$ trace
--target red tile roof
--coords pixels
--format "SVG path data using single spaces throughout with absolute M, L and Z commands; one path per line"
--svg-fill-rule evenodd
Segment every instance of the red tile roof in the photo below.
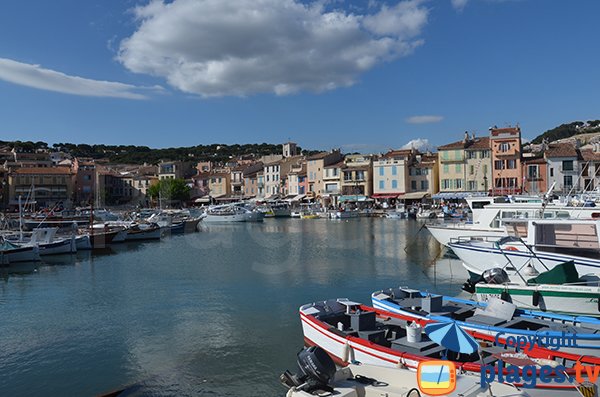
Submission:
M 559 144 L 550 144 L 548 148 L 544 152 L 546 158 L 569 157 L 579 157 L 576 148 L 572 144 L 568 143 L 561 143 Z
M 509 127 L 507 128 L 492 128 L 491 127 L 490 132 L 493 138 L 494 137 L 503 134 L 517 135 L 520 134 L 520 128 L 518 127 Z
M 581 157 L 586 161 L 600 161 L 600 152 L 596 152 L 592 149 L 582 149 L 581 151 L 580 149 Z
M 477 150 L 488 149 L 490 148 L 489 137 L 476 137 L 474 140 L 470 139 L 466 142 L 463 140 L 458 141 L 445 145 L 438 147 L 438 150 L 466 149 Z

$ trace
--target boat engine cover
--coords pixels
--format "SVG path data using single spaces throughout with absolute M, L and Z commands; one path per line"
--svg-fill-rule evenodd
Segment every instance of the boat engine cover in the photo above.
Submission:
M 310 348 L 304 349 L 298 353 L 297 362 L 299 367 L 303 374 L 326 385 L 333 377 L 336 371 L 336 367 L 334 362 L 324 349 L 316 346 L 311 346 Z
M 502 284 L 506 283 L 510 281 L 508 274 L 501 268 L 493 268 L 485 271 L 482 273 L 483 278 L 487 284 Z

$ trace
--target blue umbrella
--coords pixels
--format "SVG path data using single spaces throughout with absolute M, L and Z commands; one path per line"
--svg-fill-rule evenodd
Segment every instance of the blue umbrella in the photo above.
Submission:
M 467 333 L 454 322 L 444 322 L 440 323 L 433 323 L 425 325 L 425 331 L 431 340 L 448 349 L 457 352 L 469 354 L 478 351 L 478 343 Z

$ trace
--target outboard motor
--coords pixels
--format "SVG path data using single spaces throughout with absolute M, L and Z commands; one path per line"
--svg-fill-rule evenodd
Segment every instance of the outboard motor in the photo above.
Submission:
M 297 356 L 297 362 L 300 372 L 296 375 L 287 370 L 280 376 L 280 380 L 283 385 L 289 388 L 295 387 L 297 390 L 301 390 L 310 393 L 317 390 L 329 392 L 333 392 L 333 389 L 328 385 L 336 373 L 336 368 L 335 364 L 329 355 L 321 347 L 312 346 L 312 347 L 302 349 Z
M 482 276 L 486 284 L 502 284 L 506 283 L 510 281 L 508 274 L 501 268 L 493 268 L 487 270 L 483 272 Z

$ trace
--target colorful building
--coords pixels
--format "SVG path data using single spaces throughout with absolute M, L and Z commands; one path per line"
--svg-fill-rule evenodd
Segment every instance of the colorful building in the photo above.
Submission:
M 521 131 L 519 127 L 500 128 L 494 127 L 490 129 L 490 146 L 492 157 L 492 194 L 513 194 L 522 192 L 522 170 L 521 157 L 522 153 L 521 142 Z
M 372 197 L 377 200 L 384 200 L 395 199 L 406 194 L 409 188 L 409 167 L 415 161 L 416 151 L 412 149 L 405 150 L 391 150 L 373 161 L 373 193 Z
M 344 164 L 341 170 L 342 174 L 341 185 L 341 195 L 339 199 L 340 202 L 349 201 L 366 201 L 373 193 L 373 181 L 372 177 L 373 163 L 373 157 L 369 155 L 347 155 L 344 159 Z
M 439 192 L 466 192 L 470 193 L 481 192 L 486 192 L 491 184 L 491 164 L 490 139 L 486 137 L 479 137 L 471 136 L 466 132 L 462 141 L 458 141 L 438 147 L 439 173 Z
M 307 159 L 308 195 L 316 199 L 316 198 L 320 199 L 324 191 L 323 170 L 326 166 L 337 163 L 344 158 L 339 149 L 337 150 L 333 150 L 329 152 L 322 152 L 308 157 Z
M 551 143 L 544 152 L 544 157 L 547 162 L 548 172 L 547 181 L 549 185 L 554 185 L 553 191 L 557 193 L 562 193 L 567 194 L 579 191 L 580 186 L 579 181 L 579 155 L 578 151 L 572 143 Z

